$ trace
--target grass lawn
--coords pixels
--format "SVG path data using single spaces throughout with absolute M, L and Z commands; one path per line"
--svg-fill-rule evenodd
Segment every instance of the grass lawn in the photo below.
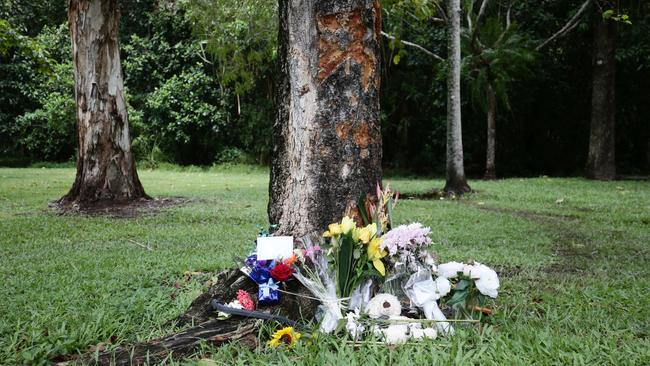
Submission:
M 233 344 L 217 349 L 206 347 L 193 358 L 173 361 L 182 364 L 195 364 L 199 358 L 212 358 L 216 364 L 291 363 L 322 365 L 345 364 L 479 364 L 483 365 L 568 364 L 650 364 L 650 183 L 630 181 L 600 183 L 577 179 L 535 178 L 470 183 L 478 192 L 460 200 L 402 200 L 396 213 L 399 223 L 418 221 L 433 228 L 433 238 L 442 261 L 475 259 L 499 270 L 502 284 L 493 315 L 481 333 L 463 329 L 452 338 L 392 348 L 371 344 L 354 348 L 335 338 L 322 336 L 289 352 L 261 348 L 253 352 Z M 155 196 L 181 196 L 193 199 L 189 204 L 130 219 L 98 217 L 58 216 L 47 209 L 47 202 L 62 196 L 73 183 L 74 169 L 0 169 L 0 271 L 2 282 L 0 301 L 0 364 L 46 364 L 56 355 L 84 352 L 97 344 L 128 344 L 173 332 L 163 324 L 183 312 L 193 298 L 203 291 L 214 272 L 233 265 L 233 256 L 248 254 L 259 226 L 266 226 L 267 171 L 257 168 L 237 167 L 204 171 L 139 171 L 146 192 Z M 393 188 L 405 192 L 421 192 L 444 184 L 440 180 L 387 179 Z M 183 275 L 187 271 L 203 272 L 190 278 Z

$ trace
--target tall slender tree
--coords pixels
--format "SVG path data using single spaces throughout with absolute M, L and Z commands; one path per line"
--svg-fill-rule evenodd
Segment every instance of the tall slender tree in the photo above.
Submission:
M 617 29 L 617 21 L 611 18 L 613 10 L 608 7 L 617 2 L 602 1 L 596 15 L 593 49 L 592 103 L 591 114 L 591 122 L 588 157 L 586 167 L 586 174 L 588 178 L 600 180 L 611 180 L 616 178 L 615 145 L 615 134 L 616 112 L 615 96 L 616 62 L 615 58 Z M 601 14 L 601 9 L 606 9 Z
M 483 0 L 478 14 L 474 14 L 473 9 L 469 7 L 467 30 L 465 40 L 467 54 L 463 59 L 463 74 L 468 81 L 472 101 L 486 111 L 487 122 L 486 161 L 484 179 L 493 179 L 497 178 L 496 169 L 496 140 L 497 132 L 496 125 L 497 109 L 499 102 L 506 109 L 510 109 L 508 90 L 516 79 L 532 73 L 529 67 L 535 57 L 535 52 L 530 49 L 530 43 L 527 38 L 521 35 L 515 22 L 511 21 L 511 4 L 504 6 L 498 3 L 492 3 L 488 10 L 488 0 Z
M 461 64 L 461 36 L 460 21 L 461 13 L 460 0 L 448 0 L 447 12 L 448 32 L 448 70 L 447 83 L 448 91 L 447 114 L 447 136 L 446 171 L 446 183 L 443 191 L 450 193 L 456 193 L 460 194 L 471 191 L 465 176 L 462 139 L 461 110 L 461 92 L 460 88 Z
M 279 224 L 279 232 L 300 235 L 321 230 L 329 223 L 340 219 L 348 204 L 366 193 L 373 192 L 375 184 L 381 180 L 381 139 L 379 115 L 379 40 L 381 29 L 379 0 L 344 0 L 326 1 L 304 0 L 279 0 L 279 51 L 280 77 L 278 88 L 278 113 L 273 132 L 274 144 L 271 161 L 270 199 L 268 208 L 270 223 Z
M 116 0 L 69 0 L 68 17 L 72 40 L 75 81 L 78 150 L 77 155 L 77 171 L 75 181 L 69 193 L 62 198 L 60 203 L 88 205 L 101 201 L 128 201 L 147 197 L 138 177 L 131 148 L 128 118 L 123 92 L 123 83 L 118 42 L 119 12 Z

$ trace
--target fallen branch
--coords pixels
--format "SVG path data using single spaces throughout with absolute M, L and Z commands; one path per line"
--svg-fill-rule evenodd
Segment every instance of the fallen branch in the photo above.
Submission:
M 181 332 L 156 340 L 138 344 L 131 347 L 126 347 L 93 355 L 84 359 L 84 363 L 94 363 L 100 365 L 125 365 L 139 365 L 157 363 L 170 358 L 194 353 L 201 344 L 220 345 L 226 343 L 250 338 L 248 343 L 253 342 L 250 346 L 256 347 L 256 334 L 259 324 L 255 319 L 233 318 L 225 320 L 210 320 Z

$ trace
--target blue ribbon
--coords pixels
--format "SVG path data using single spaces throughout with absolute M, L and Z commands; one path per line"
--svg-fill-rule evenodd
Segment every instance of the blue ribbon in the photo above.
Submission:
M 260 285 L 267 282 L 271 279 L 270 272 L 268 268 L 260 267 L 254 267 L 256 268 L 252 268 L 250 275 L 249 275 L 252 280 Z
M 277 291 L 279 288 L 277 284 L 275 283 L 273 279 L 269 279 L 267 283 L 263 283 L 259 285 L 259 289 L 262 291 L 262 295 L 266 298 L 267 298 L 271 295 L 271 291 Z
M 258 305 L 262 305 L 266 306 L 271 305 L 275 305 L 279 302 L 280 298 L 280 294 L 278 285 L 272 280 L 274 279 L 269 279 L 268 282 L 263 283 L 259 284 L 258 293 Z

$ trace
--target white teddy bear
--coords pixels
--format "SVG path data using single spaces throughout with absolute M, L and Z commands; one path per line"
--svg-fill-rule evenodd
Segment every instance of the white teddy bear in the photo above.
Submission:
M 436 338 L 438 332 L 433 328 L 422 328 L 421 323 L 407 323 L 410 319 L 401 315 L 401 305 L 397 297 L 389 294 L 378 294 L 369 301 L 365 310 L 369 317 L 375 319 L 381 318 L 393 320 L 404 320 L 404 323 L 391 324 L 386 327 L 373 326 L 372 330 L 374 334 L 384 339 L 389 344 L 395 344 L 404 343 L 410 339 Z

